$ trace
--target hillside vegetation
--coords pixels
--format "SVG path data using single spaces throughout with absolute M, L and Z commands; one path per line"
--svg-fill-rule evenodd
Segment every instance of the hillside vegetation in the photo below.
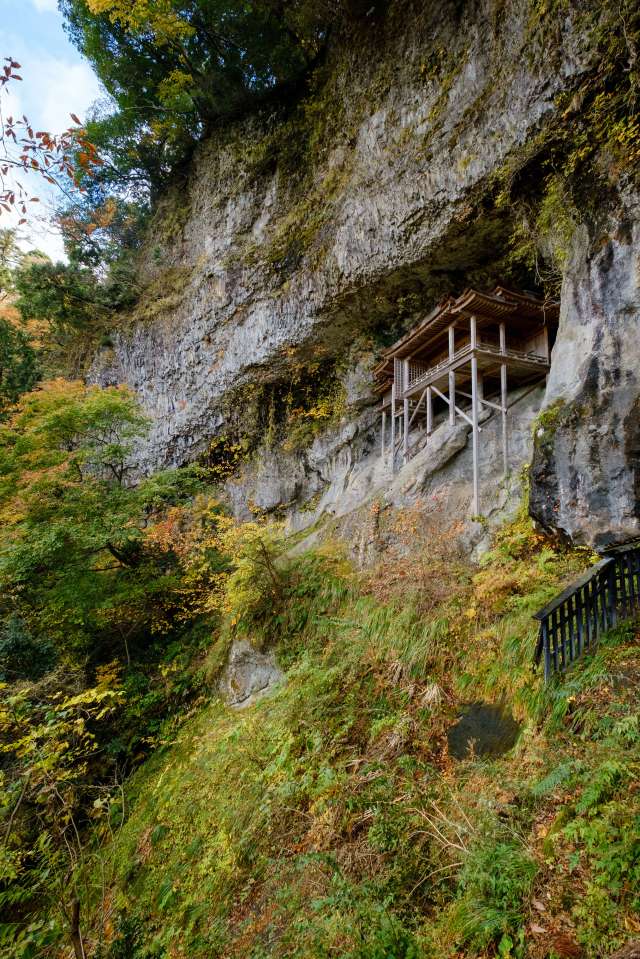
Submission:
M 640 744 L 637 704 L 640 647 L 636 632 L 628 626 L 605 638 L 596 655 L 547 690 L 531 668 L 535 631 L 530 614 L 590 559 L 584 552 L 553 548 L 522 518 L 499 533 L 494 549 L 479 569 L 458 561 L 445 599 L 415 589 L 416 577 L 397 582 L 390 593 L 384 569 L 358 575 L 331 545 L 291 560 L 275 532 L 246 527 L 224 588 L 222 619 L 204 663 L 210 681 L 201 703 L 179 727 L 165 729 L 152 756 L 125 787 L 100 804 L 93 833 L 77 875 L 88 954 L 125 959 L 152 956 L 332 956 L 377 959 L 454 956 L 548 957 L 608 955 L 637 931 L 640 803 L 637 791 Z M 233 711 L 217 698 L 213 682 L 232 636 L 247 635 L 256 645 L 274 644 L 287 678 L 273 695 L 243 711 Z M 503 757 L 456 760 L 448 754 L 447 733 L 462 703 L 486 700 L 513 712 L 522 725 L 516 746 Z M 427 582 L 437 560 L 408 559 L 410 572 Z M 256 545 L 258 534 L 274 561 L 266 566 Z

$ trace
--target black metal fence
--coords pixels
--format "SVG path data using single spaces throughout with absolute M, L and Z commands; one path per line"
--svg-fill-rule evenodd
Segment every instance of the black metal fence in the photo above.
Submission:
M 534 616 L 540 623 L 534 663 L 544 662 L 545 682 L 555 673 L 564 671 L 570 664 L 595 645 L 599 636 L 622 619 L 629 618 L 640 606 L 640 544 L 624 546 L 615 549 Z

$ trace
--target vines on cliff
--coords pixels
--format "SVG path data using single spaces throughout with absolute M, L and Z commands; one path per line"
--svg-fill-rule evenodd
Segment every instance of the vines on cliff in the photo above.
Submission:
M 527 33 L 528 39 L 553 48 L 563 41 L 558 32 L 562 19 L 576 15 L 577 29 L 589 39 L 593 66 L 574 88 L 566 90 L 557 97 L 555 119 L 499 172 L 495 180 L 499 185 L 496 205 L 513 205 L 517 213 L 511 240 L 511 258 L 529 264 L 549 290 L 556 293 L 566 264 L 575 227 L 580 220 L 597 227 L 625 189 L 640 186 L 640 11 L 632 0 L 592 4 L 577 14 L 569 0 L 531 0 Z

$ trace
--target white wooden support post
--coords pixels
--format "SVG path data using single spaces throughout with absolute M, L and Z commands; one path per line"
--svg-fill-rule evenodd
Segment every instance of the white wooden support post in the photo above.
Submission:
M 396 420 L 396 391 L 395 376 L 392 384 L 391 401 L 391 462 L 392 473 L 395 472 L 395 454 L 396 432 L 395 426 Z
M 405 464 L 408 460 L 409 440 L 409 399 L 405 396 L 403 403 L 403 425 L 404 429 L 403 438 L 403 461 Z M 407 391 L 409 383 L 409 361 L 405 359 L 403 362 L 403 392 Z
M 474 351 L 478 346 L 477 323 L 476 318 L 472 316 L 470 320 L 471 346 Z M 483 375 L 482 371 L 477 371 L 477 388 L 478 408 L 480 408 L 480 403 L 484 398 L 484 388 Z
M 381 456 L 384 461 L 385 454 L 385 444 L 386 422 L 386 410 L 383 409 L 382 414 L 381 444 Z
M 455 425 L 455 372 L 451 369 L 448 376 L 449 382 L 449 421 L 450 425 Z M 453 362 L 455 350 L 455 331 L 453 323 L 448 329 L 449 355 L 449 361 Z
M 433 411 L 432 392 L 431 387 L 427 387 L 426 394 L 426 414 L 427 422 L 426 427 L 427 431 L 427 435 L 429 438 L 433 430 Z
M 500 370 L 501 378 L 502 439 L 503 455 L 503 472 L 505 478 L 508 473 L 508 435 L 507 412 L 507 367 L 506 362 L 502 362 Z M 500 351 L 503 355 L 506 354 L 506 330 L 504 322 L 499 326 L 500 336 Z
M 478 399 L 478 371 L 477 358 L 474 351 L 471 358 L 472 390 L 472 442 L 473 464 L 473 490 L 472 507 L 474 516 L 478 516 L 480 512 L 479 505 L 479 452 L 478 411 L 479 404 Z M 476 318 L 471 316 L 471 346 L 475 351 L 476 341 Z

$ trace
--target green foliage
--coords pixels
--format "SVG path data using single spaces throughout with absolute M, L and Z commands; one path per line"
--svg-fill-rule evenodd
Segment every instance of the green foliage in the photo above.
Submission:
M 124 770 L 136 765 L 152 746 L 163 742 L 202 689 L 195 656 L 209 640 L 212 617 L 204 596 L 221 563 L 215 542 L 201 544 L 208 523 L 198 515 L 199 542 L 194 572 L 173 524 L 203 486 L 199 469 L 161 473 L 135 486 L 129 476 L 133 451 L 148 425 L 130 394 L 124 389 L 101 389 L 59 380 L 23 397 L 0 430 L 0 671 L 7 686 L 0 686 L 0 811 L 5 839 L 0 865 L 0 898 L 8 919 L 0 930 L 0 957 L 42 955 L 73 934 L 73 916 L 83 869 L 90 869 L 91 849 L 84 843 L 87 830 L 95 827 L 101 840 L 111 841 L 120 806 L 118 787 Z M 208 509 L 207 522 L 215 522 L 216 509 Z
M 21 394 L 31 389 L 38 379 L 39 371 L 36 353 L 26 332 L 0 317 L 0 421 L 4 418 L 13 404 L 17 401 Z
M 45 640 L 36 641 L 20 620 L 14 615 L 0 625 L 0 682 L 10 682 L 23 679 L 39 679 L 55 665 L 56 655 L 53 646 Z
M 537 201 L 531 205 L 524 204 L 516 208 L 517 215 L 510 239 L 510 250 L 507 256 L 507 263 L 513 266 L 521 265 L 551 293 L 559 296 L 559 286 L 567 264 L 572 240 L 579 217 L 572 195 L 570 182 L 565 177 L 553 172 L 544 179 Z
M 232 557 L 232 568 L 225 587 L 226 595 L 225 604 L 230 616 L 231 625 L 246 633 L 262 628 L 279 616 L 285 596 L 286 574 L 279 563 L 286 546 L 283 529 L 275 524 L 265 525 L 255 523 L 248 523 L 238 527 L 230 524 L 222 540 L 224 551 Z
M 262 400 L 268 412 L 267 433 L 267 443 L 281 442 L 285 451 L 290 451 L 307 448 L 319 433 L 338 423 L 345 410 L 346 393 L 340 378 L 340 370 L 333 359 L 322 359 L 314 363 L 292 363 L 288 380 L 271 387 Z
M 180 728 L 163 718 L 163 689 L 138 661 L 108 681 L 120 698 L 119 716 L 104 716 L 102 763 L 142 747 L 129 731 L 141 725 L 151 732 L 156 751 L 133 776 L 117 804 L 109 792 L 74 874 L 87 935 L 103 959 L 176 951 L 193 957 L 344 956 L 353 959 L 483 956 L 524 959 L 533 891 L 569 916 L 590 959 L 618 945 L 625 918 L 636 906 L 638 860 L 635 789 L 639 735 L 634 685 L 615 697 L 612 675 L 632 675 L 638 646 L 629 629 L 607 639 L 596 656 L 574 668 L 562 713 L 555 705 L 560 689 L 545 695 L 529 670 L 535 635 L 527 620 L 541 593 L 558 589 L 585 555 L 550 549 L 523 516 L 498 536 L 494 552 L 475 579 L 460 577 L 434 611 L 420 612 L 419 597 L 381 603 L 334 546 L 292 557 L 280 527 L 257 522 L 235 527 L 203 495 L 191 503 L 177 502 L 156 519 L 147 545 L 176 557 L 183 599 L 210 590 L 206 603 L 223 617 L 205 664 L 220 669 L 230 636 L 241 632 L 258 645 L 274 643 L 287 680 L 270 697 L 243 711 L 230 710 L 214 699 Z M 454 765 L 446 754 L 446 731 L 467 695 L 507 699 L 526 725 L 515 753 L 491 764 L 474 758 Z M 187 658 L 177 638 L 164 647 L 161 670 L 178 698 L 189 686 Z M 98 774 L 89 761 L 87 788 Z M 105 894 L 113 917 L 104 923 Z
M 115 111 L 88 124 L 89 137 L 112 156 L 112 167 L 134 183 L 142 177 L 156 189 L 170 171 L 187 156 L 194 143 L 218 120 L 236 116 L 271 94 L 299 81 L 322 49 L 333 12 L 328 4 L 258 1 L 244 3 L 233 0 L 170 0 L 157 8 L 141 2 L 124 4 L 117 0 L 64 0 L 62 7 L 73 42 L 91 62 L 117 107 Z
M 477 951 L 492 943 L 498 946 L 500 955 L 508 955 L 507 951 L 517 942 L 524 923 L 526 905 L 537 870 L 536 862 L 521 844 L 507 835 L 492 840 L 488 829 L 489 834 L 466 856 L 458 882 L 459 895 L 446 919 L 451 935 L 459 937 L 461 943 Z
M 0 229 L 0 302 L 9 294 L 13 292 L 14 287 L 13 278 L 14 273 L 23 258 L 23 254 L 17 245 L 15 230 L 9 229 Z
M 75 872 L 85 857 L 79 831 L 87 791 L 98 797 L 92 806 L 95 819 L 104 811 L 99 789 L 92 790 L 93 767 L 100 762 L 98 730 L 101 724 L 115 713 L 122 700 L 117 670 L 105 669 L 98 677 L 97 685 L 75 694 L 63 694 L 50 703 L 31 698 L 29 687 L 6 692 L 0 700 L 0 751 L 5 775 L 0 783 L 0 807 L 8 817 L 0 866 L 0 894 L 5 920 L 0 927 L 0 956 L 32 956 L 45 945 L 58 941 L 70 914 L 75 888 Z M 48 923 L 40 919 L 44 902 L 48 907 Z
M 131 227 L 132 235 L 125 244 L 120 231 L 107 227 L 100 231 L 107 235 L 101 243 L 95 232 L 87 234 L 87 224 L 67 221 L 64 230 L 69 261 L 54 263 L 43 257 L 29 259 L 15 272 L 16 306 L 25 322 L 36 321 L 42 329 L 40 353 L 48 372 L 76 372 L 79 365 L 91 357 L 102 337 L 115 325 L 118 312 L 133 303 L 138 292 L 134 274 L 135 261 L 133 248 L 141 238 L 140 225 Z
M 35 637 L 54 642 L 59 650 L 91 650 L 98 655 L 102 644 L 112 645 L 114 634 L 120 636 L 121 649 L 162 621 L 163 598 L 171 608 L 173 581 L 171 555 L 158 555 L 145 544 L 145 530 L 152 512 L 190 496 L 199 485 L 193 472 L 162 474 L 136 487 L 126 483 L 134 444 L 146 430 L 146 422 L 127 390 L 90 388 L 58 380 L 25 397 L 10 421 L 0 429 L 0 581 L 8 610 L 22 618 Z

